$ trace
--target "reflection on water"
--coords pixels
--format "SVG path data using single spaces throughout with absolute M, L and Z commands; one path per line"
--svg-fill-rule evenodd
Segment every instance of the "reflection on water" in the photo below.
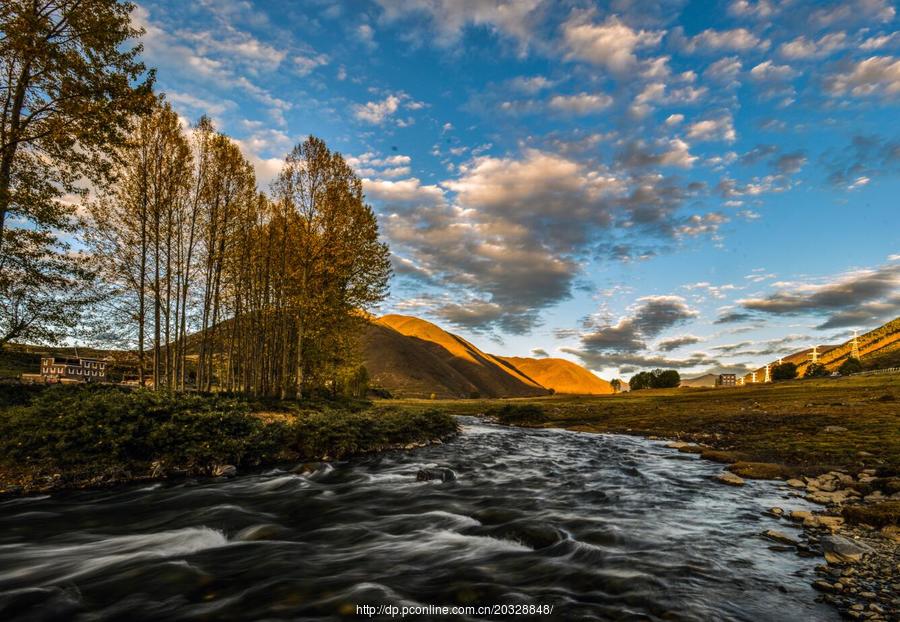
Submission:
M 340 619 L 360 604 L 425 605 L 554 604 L 554 619 L 669 620 L 833 620 L 833 610 L 816 603 L 810 585 L 814 560 L 775 550 L 757 534 L 775 524 L 761 512 L 772 505 L 799 506 L 772 483 L 752 482 L 738 489 L 709 481 L 720 467 L 642 439 L 558 431 L 503 428 L 465 419 L 464 434 L 452 442 L 407 453 L 396 452 L 296 475 L 278 470 L 221 482 L 146 486 L 10 500 L 0 504 L 0 619 L 119 619 L 127 615 L 130 620 Z M 416 474 L 423 467 L 450 468 L 458 475 L 456 481 L 417 481 Z

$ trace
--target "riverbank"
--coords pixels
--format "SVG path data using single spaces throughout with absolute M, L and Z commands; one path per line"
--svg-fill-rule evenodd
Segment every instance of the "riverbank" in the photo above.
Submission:
M 385 450 L 423 446 L 456 435 L 458 428 L 454 418 L 445 412 L 374 408 L 367 402 L 261 402 L 224 396 L 172 395 L 113 387 L 67 386 L 35 388 L 10 385 L 0 389 L 0 495 L 29 494 L 67 489 L 102 487 L 141 481 L 202 476 L 226 476 L 271 465 L 338 459 Z
M 479 414 L 508 425 L 634 435 L 667 441 L 671 449 L 728 465 L 717 479 L 724 485 L 742 486 L 745 479 L 782 480 L 795 496 L 820 505 L 821 511 L 792 513 L 792 508 L 772 508 L 771 518 L 800 523 L 804 529 L 802 541 L 767 538 L 800 554 L 826 557 L 818 569 L 820 596 L 850 618 L 873 620 L 897 619 L 900 614 L 900 495 L 900 375 L 818 379 L 751 385 L 739 388 L 650 390 L 605 397 L 558 396 L 498 401 L 461 400 L 433 402 L 404 399 L 402 406 L 412 412 L 434 406 L 455 414 Z

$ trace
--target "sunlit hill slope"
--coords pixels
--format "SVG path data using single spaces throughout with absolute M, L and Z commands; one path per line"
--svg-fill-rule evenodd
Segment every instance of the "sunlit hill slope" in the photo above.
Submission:
M 524 397 L 545 395 L 551 392 L 595 394 L 612 392 L 609 384 L 573 363 L 559 359 L 504 358 L 484 352 L 464 339 L 420 318 L 398 315 L 388 315 L 371 321 L 364 342 L 364 360 L 374 385 L 385 388 L 396 396 L 454 398 L 465 397 Z

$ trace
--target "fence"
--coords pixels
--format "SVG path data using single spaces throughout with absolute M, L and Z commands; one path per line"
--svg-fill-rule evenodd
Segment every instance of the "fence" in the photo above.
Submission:
M 900 367 L 894 367 L 890 368 L 872 370 L 850 374 L 853 376 L 858 376 L 875 375 L 896 373 L 900 373 Z

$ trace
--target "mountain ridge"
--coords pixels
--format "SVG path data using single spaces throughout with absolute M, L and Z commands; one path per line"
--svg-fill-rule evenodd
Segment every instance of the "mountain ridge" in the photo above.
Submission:
M 524 357 L 504 357 L 485 352 L 463 338 L 447 331 L 432 323 L 412 316 L 389 314 L 370 321 L 363 340 L 363 359 L 374 384 L 398 396 L 455 398 L 474 397 L 533 397 L 552 393 L 605 394 L 614 392 L 608 383 L 577 364 L 563 359 L 535 359 Z

